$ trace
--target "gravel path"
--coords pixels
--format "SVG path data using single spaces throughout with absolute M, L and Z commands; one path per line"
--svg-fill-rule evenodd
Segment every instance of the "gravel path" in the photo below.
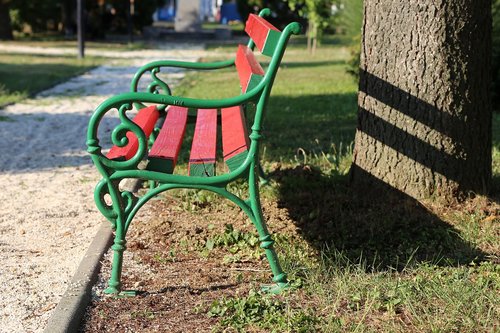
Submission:
M 85 146 L 87 122 L 95 107 L 107 97 L 120 92 L 126 92 L 131 78 L 137 67 L 153 60 L 166 59 L 196 60 L 203 54 L 202 45 L 174 45 L 170 43 L 161 50 L 122 52 L 105 51 L 105 56 L 121 58 L 118 62 L 114 61 L 46 91 L 31 99 L 0 109 L 0 182 L 3 186 L 0 192 L 0 285 L 2 289 L 0 296 L 0 332 L 41 332 L 52 312 L 65 290 L 99 226 L 104 219 L 96 209 L 93 200 L 93 189 L 100 176 L 92 165 Z M 128 68 L 115 65 L 123 62 L 124 57 L 130 59 Z M 2 46 L 2 51 L 16 51 L 16 47 Z M 183 73 L 172 74 L 172 79 L 179 79 Z M 53 49 L 45 49 L 45 54 L 52 54 Z M 44 53 L 43 49 L 36 48 L 36 53 Z M 17 48 L 18 52 L 31 51 Z

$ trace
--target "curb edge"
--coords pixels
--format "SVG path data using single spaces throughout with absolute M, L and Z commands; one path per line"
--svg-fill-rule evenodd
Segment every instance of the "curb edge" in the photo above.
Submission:
M 50 318 L 43 332 L 47 333 L 70 332 L 77 332 L 80 326 L 83 315 L 90 300 L 92 287 L 96 283 L 98 274 L 100 271 L 102 258 L 111 245 L 113 238 L 113 233 L 109 222 L 105 221 L 101 225 L 83 258 L 76 272 Z

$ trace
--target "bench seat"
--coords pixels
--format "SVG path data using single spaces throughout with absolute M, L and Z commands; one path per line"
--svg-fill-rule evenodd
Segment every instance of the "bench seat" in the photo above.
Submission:
M 222 108 L 219 113 L 217 109 L 202 109 L 196 110 L 196 121 L 190 154 L 188 172 L 190 176 L 210 177 L 215 175 L 215 167 L 217 159 L 217 132 L 222 131 L 222 157 L 229 170 L 233 171 L 239 167 L 246 158 L 249 146 L 248 133 L 242 106 Z M 147 170 L 173 174 L 178 159 L 185 134 L 188 120 L 188 108 L 173 106 L 167 109 L 165 120 L 148 154 Z M 136 136 L 131 132 L 127 132 L 129 143 L 124 147 L 113 146 L 107 156 L 111 159 L 128 160 L 136 153 L 138 145 Z M 149 107 L 140 110 L 138 114 L 133 120 L 149 136 L 152 131 L 152 121 L 157 118 L 158 111 L 156 107 Z

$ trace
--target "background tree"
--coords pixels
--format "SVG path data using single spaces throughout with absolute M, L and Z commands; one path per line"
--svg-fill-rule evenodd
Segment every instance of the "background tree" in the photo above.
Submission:
M 57 30 L 59 21 L 61 23 L 61 0 L 46 0 L 42 1 L 20 0 L 11 0 L 10 5 L 11 9 L 14 13 L 16 19 L 14 23 L 17 28 L 21 27 L 25 24 L 29 25 L 33 32 L 42 32 L 46 31 L 50 28 L 53 30 Z
M 245 23 L 250 13 L 257 13 L 264 8 L 268 8 L 276 15 L 272 15 L 266 19 L 279 28 L 284 28 L 289 23 L 293 21 L 297 21 L 303 24 L 308 21 L 299 13 L 301 6 L 293 8 L 289 5 L 289 1 L 279 0 L 251 0 L 247 1 L 241 0 L 237 0 L 237 5 L 241 18 Z
M 0 0 L 0 40 L 9 40 L 13 39 L 13 37 L 10 16 L 10 8 L 9 6 L 10 0 Z
M 27 26 L 33 32 L 61 31 L 68 35 L 74 33 L 76 26 L 76 0 L 46 0 L 42 1 L 20 0 L 0 0 L 0 39 L 12 38 L 12 29 L 21 31 Z M 116 0 L 99 1 L 95 0 L 85 0 L 85 12 L 87 27 L 87 33 L 92 37 L 101 38 L 109 31 L 119 33 L 123 33 L 127 31 L 126 11 L 130 1 Z M 152 16 L 155 10 L 163 4 L 164 0 L 141 0 L 135 2 L 134 29 L 139 30 L 152 23 Z
M 434 195 L 450 201 L 461 198 L 471 192 L 483 193 L 487 190 L 491 176 L 491 98 L 489 86 L 491 75 L 491 0 L 429 0 L 404 2 L 393 0 L 365 0 L 360 68 L 359 105 L 358 127 L 356 132 L 352 179 L 355 184 L 384 183 L 406 194 L 419 199 Z
M 308 22 L 307 35 L 307 45 L 310 52 L 314 54 L 318 44 L 321 40 L 324 30 L 329 27 L 329 26 L 332 21 L 331 14 L 332 16 L 332 6 L 335 1 L 331 0 L 287 0 L 288 4 L 293 10 L 297 10 L 302 16 L 306 17 Z

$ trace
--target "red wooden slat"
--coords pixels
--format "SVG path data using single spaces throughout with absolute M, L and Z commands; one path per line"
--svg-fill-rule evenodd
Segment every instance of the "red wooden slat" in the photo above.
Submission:
M 222 133 L 223 155 L 226 162 L 230 159 L 248 150 L 249 143 L 245 119 L 242 108 L 238 105 L 233 107 L 227 108 L 221 110 L 222 126 Z
M 150 106 L 140 110 L 133 120 L 138 126 L 142 128 L 147 138 L 150 136 L 159 117 L 159 112 L 155 106 Z M 107 158 L 112 159 L 123 159 L 128 160 L 132 158 L 136 153 L 138 149 L 139 145 L 136 135 L 129 131 L 126 135 L 128 139 L 128 144 L 122 147 L 114 146 L 111 148 L 107 155 Z
M 240 80 L 241 87 L 243 92 L 246 92 L 249 85 L 254 75 L 262 76 L 265 74 L 264 71 L 259 63 L 256 59 L 252 51 L 247 46 L 243 45 L 239 45 L 238 48 L 235 61 L 235 65 L 237 69 Z
M 160 171 L 168 173 L 172 173 L 177 161 L 185 132 L 188 114 L 188 109 L 183 107 L 171 106 L 168 110 L 163 126 L 150 151 L 148 167 L 149 170 Z
M 279 29 L 278 29 L 268 22 L 265 19 L 254 14 L 250 14 L 245 26 L 245 31 L 250 37 L 254 42 L 261 52 L 266 55 L 271 56 L 274 50 L 275 44 L 281 33 Z M 274 45 L 265 45 L 269 43 Z
M 217 109 L 198 109 L 195 131 L 192 144 L 189 165 L 189 175 L 196 176 L 210 176 L 214 175 L 215 171 L 216 147 L 217 125 Z

